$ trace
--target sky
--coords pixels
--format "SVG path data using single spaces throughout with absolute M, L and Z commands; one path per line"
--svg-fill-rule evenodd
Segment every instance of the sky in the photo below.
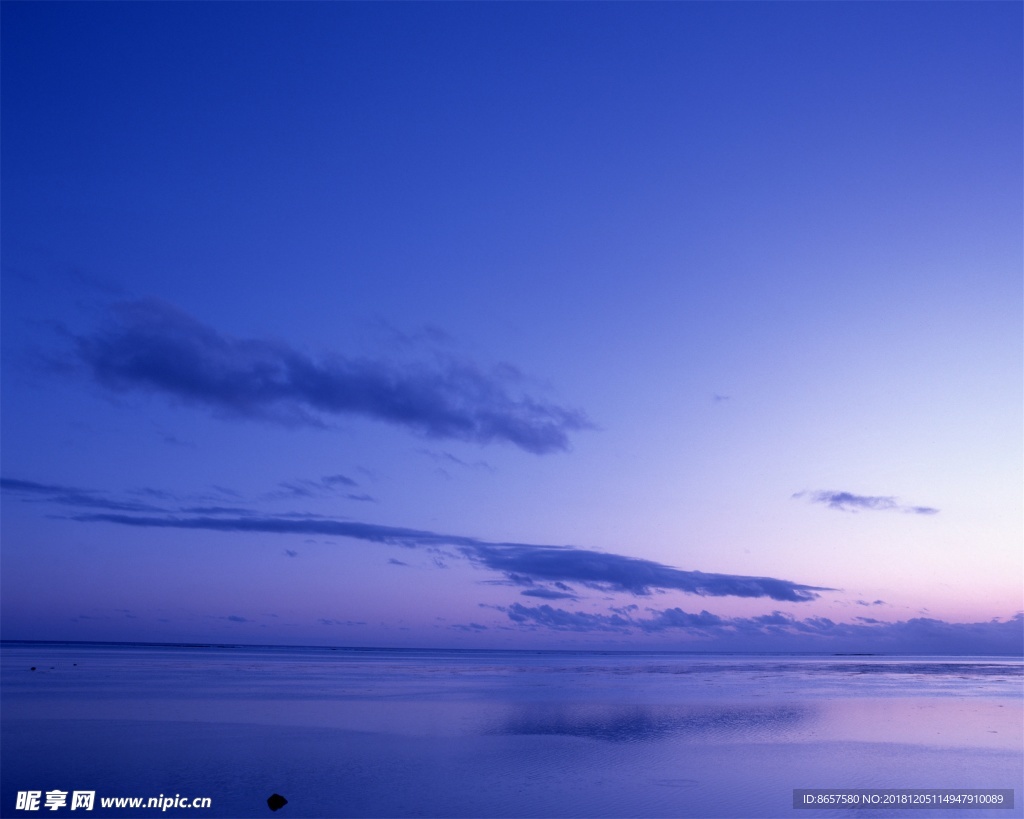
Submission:
M 0 635 L 20 639 L 520 649 L 1020 653 L 1024 648 L 1022 265 L 1022 6 L 1018 3 L 2 3 L 2 523 Z

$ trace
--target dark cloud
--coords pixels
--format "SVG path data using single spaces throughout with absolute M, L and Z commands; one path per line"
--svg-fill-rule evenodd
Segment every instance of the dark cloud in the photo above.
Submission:
M 340 620 L 325 618 L 318 618 L 317 622 L 322 625 L 333 626 L 365 626 L 367 622 L 363 621 Z
M 230 615 L 224 618 L 232 622 L 242 623 L 249 622 L 247 618 L 237 615 Z
M 229 338 L 168 304 L 149 300 L 119 304 L 106 327 L 92 335 L 76 337 L 77 355 L 98 382 L 109 389 L 153 391 L 227 415 L 293 425 L 326 426 L 325 418 L 341 415 L 358 415 L 401 426 L 431 438 L 464 440 L 480 443 L 505 442 L 539 454 L 569 449 L 569 433 L 593 427 L 582 412 L 508 392 L 515 379 L 503 368 L 487 374 L 470 364 L 450 361 L 435 365 L 402 366 L 385 362 L 331 355 L 316 359 L 279 341 Z
M 644 631 L 658 631 L 675 628 L 690 629 L 717 629 L 723 625 L 725 621 L 721 618 L 706 611 L 702 611 L 698 614 L 687 613 L 677 607 L 658 612 L 652 619 L 638 621 Z
M 264 496 L 268 499 L 310 499 L 326 497 L 340 497 L 352 500 L 361 501 L 375 502 L 375 498 L 367 494 L 345 491 L 345 489 L 359 486 L 356 482 L 342 475 L 326 476 L 318 480 L 306 479 L 300 479 L 278 482 L 278 488 Z
M 139 500 L 127 500 L 115 498 L 104 492 L 10 478 L 0 478 L 0 490 L 13 494 L 21 494 L 26 501 L 51 503 L 66 506 L 124 512 L 203 515 L 221 515 L 252 516 L 255 512 L 244 507 L 219 505 L 181 505 L 184 500 L 217 498 L 210 495 L 180 495 L 148 487 L 128 491 L 126 494 L 164 501 L 164 505 L 156 505 Z M 340 497 L 360 501 L 376 501 L 370 495 L 340 491 L 336 486 L 347 485 L 336 479 L 344 476 L 334 476 L 319 481 L 301 480 L 279 483 L 279 490 L 263 495 L 263 499 L 282 499 L 328 497 Z M 231 490 L 216 489 L 223 494 Z
M 0 489 L 6 492 L 24 495 L 26 500 L 36 500 L 70 506 L 102 509 L 125 512 L 159 512 L 166 511 L 164 508 L 141 502 L 115 500 L 94 491 L 8 478 L 0 478 Z
M 753 617 L 724 618 L 705 611 L 689 613 L 677 608 L 650 611 L 650 617 L 633 617 L 628 609 L 613 609 L 611 614 L 573 612 L 543 604 L 532 608 L 516 603 L 504 609 L 513 623 L 533 629 L 544 628 L 558 631 L 643 633 L 680 632 L 725 649 L 749 650 L 754 648 L 797 649 L 802 650 L 905 653 L 922 654 L 1024 654 L 1024 613 L 1012 618 L 981 623 L 953 623 L 930 618 L 915 618 L 907 621 L 889 622 L 858 616 L 853 623 L 837 623 L 825 617 L 797 618 L 779 611 Z
M 890 496 L 873 496 L 859 495 L 844 491 L 821 490 L 819 491 L 804 491 L 793 494 L 793 498 L 806 498 L 813 503 L 821 503 L 835 510 L 856 512 L 861 510 L 880 511 L 898 511 L 906 513 L 922 515 L 930 515 L 937 514 L 939 510 L 931 507 L 904 505 L 898 503 L 897 498 Z
M 834 590 L 823 587 L 807 586 L 773 578 L 726 575 L 681 570 L 648 560 L 576 548 L 520 544 L 489 544 L 474 541 L 474 549 L 468 556 L 473 560 L 509 576 L 525 576 L 535 580 L 577 582 L 590 587 L 604 590 L 629 592 L 638 595 L 649 595 L 652 589 L 673 590 L 708 596 L 766 597 L 782 601 L 802 601 L 817 598 L 816 592 Z
M 455 629 L 467 632 L 478 632 L 488 630 L 488 627 L 477 623 L 471 623 L 467 624 L 454 624 L 449 626 L 449 628 Z
M 248 515 L 254 514 L 252 510 L 239 507 L 215 506 L 195 506 L 191 507 L 181 507 L 178 511 L 189 514 L 198 514 L 202 515 L 215 514 Z
M 289 498 L 311 498 L 315 497 L 319 494 L 316 490 L 317 487 L 307 485 L 313 482 L 289 481 L 291 482 L 281 482 L 277 485 L 281 488 L 272 494 L 276 497 Z
M 325 476 L 321 479 L 323 484 L 331 486 L 340 485 L 350 487 L 356 487 L 359 485 L 357 481 L 341 474 Z
M 284 552 L 288 557 L 294 557 L 298 556 L 299 553 L 295 550 L 289 549 L 285 549 Z
M 639 608 L 635 606 L 611 609 L 612 614 L 606 614 L 583 612 L 574 612 L 544 604 L 534 607 L 525 606 L 519 603 L 514 603 L 504 609 L 510 620 L 519 624 L 534 627 L 539 626 L 560 631 L 589 632 L 600 631 L 604 632 L 613 631 L 627 632 L 660 630 L 656 628 L 645 628 L 644 625 L 655 620 L 635 619 L 630 616 L 630 611 Z
M 576 600 L 579 598 L 573 593 L 544 588 L 530 588 L 520 592 L 521 595 L 553 600 L 562 599 Z
M 0 478 L 0 489 L 7 491 L 55 495 L 66 493 L 86 494 L 87 490 L 79 490 L 52 484 L 43 484 L 31 481 L 16 479 L 4 478 Z
M 676 590 L 704 596 L 733 596 L 795 602 L 816 599 L 820 591 L 835 591 L 831 588 L 805 585 L 782 579 L 716 574 L 681 570 L 652 561 L 572 547 L 508 543 L 491 543 L 468 537 L 351 521 L 308 516 L 244 517 L 219 517 L 141 516 L 109 513 L 73 516 L 78 521 L 104 522 L 141 527 L 196 529 L 230 532 L 259 532 L 285 534 L 338 536 L 408 547 L 450 546 L 457 549 L 474 564 L 502 573 L 513 583 L 527 585 L 540 581 L 577 583 L 600 590 L 648 595 L 654 590 Z
M 129 490 L 128 491 L 129 494 L 154 498 L 164 501 L 175 500 L 176 496 L 169 491 L 152 487 L 145 486 Z
M 391 557 L 388 561 L 389 565 L 408 566 L 406 562 L 401 561 Z
M 796 602 L 814 599 L 831 588 L 805 585 L 773 578 L 726 575 L 687 571 L 644 559 L 565 546 L 485 542 L 475 538 L 322 517 L 314 514 L 286 513 L 268 516 L 235 507 L 217 506 L 193 506 L 171 510 L 143 503 L 112 500 L 92 491 L 6 478 L 0 484 L 5 491 L 20 493 L 39 500 L 88 509 L 103 509 L 106 513 L 80 514 L 71 518 L 80 521 L 99 521 L 141 527 L 193 529 L 232 532 L 259 532 L 313 536 L 338 536 L 408 547 L 453 547 L 475 565 L 501 573 L 505 579 L 495 582 L 528 588 L 525 595 L 545 599 L 578 599 L 569 582 L 608 592 L 625 592 L 646 597 L 654 591 L 675 590 L 705 596 L 734 596 Z M 294 481 L 281 485 L 296 495 L 332 484 L 348 486 L 345 480 L 322 479 L 318 481 Z M 146 489 L 147 496 L 174 497 L 157 490 Z M 444 561 L 434 556 L 435 565 L 446 568 Z
M 584 612 L 570 612 L 563 609 L 557 609 L 545 604 L 531 608 L 514 602 L 507 610 L 507 615 L 513 622 L 529 626 L 538 626 L 561 631 L 591 632 L 596 631 L 616 631 L 627 630 L 632 625 L 630 621 L 616 614 L 610 615 L 593 614 Z

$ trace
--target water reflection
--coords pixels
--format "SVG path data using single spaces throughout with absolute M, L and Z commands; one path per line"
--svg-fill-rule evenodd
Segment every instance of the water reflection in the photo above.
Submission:
M 954 662 L 950 661 L 934 662 L 911 661 L 907 662 L 894 662 L 885 657 L 883 661 L 864 662 L 824 663 L 811 666 L 814 672 L 826 674 L 904 674 L 938 676 L 952 676 L 960 678 L 981 677 L 1024 677 L 1024 668 L 1011 662 Z M 780 666 L 778 670 L 789 671 L 791 666 Z
M 813 716 L 812 709 L 804 705 L 788 704 L 747 706 L 743 704 L 675 706 L 662 705 L 570 703 L 529 704 L 521 703 L 503 720 L 486 733 L 512 735 L 558 735 L 588 738 L 616 742 L 641 742 L 673 737 L 751 739 L 758 735 L 775 736 L 801 725 Z

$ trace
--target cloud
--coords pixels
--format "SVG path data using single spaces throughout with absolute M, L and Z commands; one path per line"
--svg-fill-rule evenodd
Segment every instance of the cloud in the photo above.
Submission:
M 196 447 L 195 443 L 190 441 L 182 440 L 171 434 L 162 434 L 161 437 L 164 442 L 170 445 L 192 448 Z
M 577 600 L 578 596 L 570 592 L 566 592 L 543 588 L 526 589 L 520 592 L 521 595 L 553 600 L 558 599 L 564 599 Z
M 433 365 L 400 366 L 392 363 L 332 355 L 316 359 L 279 341 L 229 338 L 170 305 L 154 300 L 119 303 L 106 327 L 91 335 L 75 337 L 77 355 L 99 384 L 114 390 L 140 390 L 158 393 L 212 410 L 219 415 L 248 418 L 289 425 L 326 426 L 325 418 L 353 414 L 400 426 L 429 438 L 462 440 L 480 443 L 505 442 L 537 454 L 568 450 L 570 433 L 593 427 L 583 412 L 509 392 L 509 386 L 517 380 L 507 366 L 486 374 L 471 364 L 449 361 Z
M 31 481 L 6 478 L 0 478 L 0 490 L 27 495 L 28 499 L 78 507 L 85 507 L 127 512 L 159 512 L 164 510 L 160 507 L 140 502 L 112 500 L 94 491 L 56 485 L 38 483 Z
M 474 622 L 467 624 L 454 624 L 449 626 L 449 628 L 469 632 L 478 632 L 488 630 L 488 627 Z
M 192 507 L 182 507 L 179 511 L 190 514 L 226 514 L 249 515 L 254 514 L 251 510 L 238 507 L 216 506 L 196 506 Z
M 703 610 L 698 614 L 687 613 L 677 607 L 658 612 L 654 618 L 639 621 L 641 628 L 646 631 L 660 631 L 674 628 L 703 630 L 720 628 L 725 622 L 722 618 Z
M 468 462 L 448 452 L 444 451 L 439 452 L 421 448 L 417 450 L 418 453 L 426 456 L 439 463 L 452 464 L 466 469 L 483 470 L 491 472 L 495 471 L 493 467 L 485 461 L 481 460 L 476 460 L 472 462 Z
M 325 476 L 321 479 L 322 483 L 330 486 L 341 485 L 349 487 L 356 487 L 359 485 L 357 481 L 341 474 Z
M 550 600 L 579 599 L 569 582 L 606 592 L 624 592 L 646 597 L 654 591 L 675 590 L 705 596 L 733 596 L 795 602 L 817 599 L 818 592 L 835 590 L 773 578 L 715 574 L 683 570 L 648 560 L 567 546 L 485 542 L 476 538 L 294 513 L 269 516 L 231 506 L 190 506 L 171 510 L 143 503 L 111 499 L 93 491 L 3 477 L 0 485 L 5 491 L 23 494 L 39 501 L 106 511 L 102 513 L 72 515 L 73 520 L 155 528 L 201 529 L 226 532 L 258 532 L 312 536 L 337 536 L 407 547 L 453 547 L 476 566 L 500 573 L 504 580 L 488 582 L 528 587 L 523 595 Z M 332 485 L 347 486 L 348 479 L 336 476 L 315 481 L 303 480 L 281 484 L 291 495 L 306 497 Z M 170 494 L 147 488 L 145 495 L 173 498 Z M 293 558 L 298 553 L 286 548 L 285 554 Z
M 255 514 L 252 510 L 237 506 L 213 505 L 180 505 L 184 500 L 209 499 L 217 496 L 203 495 L 190 495 L 182 496 L 149 487 L 131 490 L 127 494 L 157 499 L 166 502 L 162 506 L 140 501 L 119 499 L 98 491 L 10 478 L 0 478 L 0 491 L 23 495 L 25 501 L 54 503 L 59 505 L 127 512 L 170 513 L 205 515 L 230 515 L 247 516 Z M 301 498 L 340 497 L 360 501 L 376 501 L 371 496 L 359 493 L 349 493 L 334 487 L 345 485 L 337 480 L 341 475 L 315 481 L 305 479 L 278 483 L 279 489 L 261 496 L 264 500 Z M 222 494 L 230 492 L 235 498 L 239 494 L 219 487 L 214 488 Z
M 873 496 L 859 495 L 844 491 L 820 490 L 818 491 L 804 491 L 796 493 L 791 497 L 798 498 L 806 497 L 810 502 L 824 504 L 833 509 L 844 511 L 856 512 L 861 510 L 880 511 L 898 511 L 906 513 L 922 515 L 934 515 L 940 511 L 934 507 L 902 505 L 897 502 L 897 498 L 890 496 Z
M 243 516 L 231 517 L 199 516 L 185 517 L 168 514 L 157 516 L 100 513 L 73 516 L 74 521 L 103 522 L 140 527 L 194 529 L 228 532 L 258 532 L 284 534 L 337 536 L 407 547 L 453 546 L 474 564 L 504 574 L 508 580 L 519 585 L 528 585 L 538 581 L 557 583 L 573 582 L 604 591 L 623 592 L 645 596 L 656 590 L 675 590 L 705 596 L 765 597 L 780 601 L 797 602 L 815 599 L 820 591 L 836 591 L 826 587 L 804 585 L 781 579 L 718 574 L 682 570 L 644 559 L 565 546 L 486 542 L 475 538 L 427 531 L 311 516 Z
M 264 496 L 268 499 L 292 499 L 296 498 L 309 499 L 324 497 L 342 497 L 350 500 L 376 502 L 375 498 L 364 493 L 346 491 L 346 488 L 359 487 L 355 481 L 342 475 L 324 476 L 318 480 L 302 479 L 278 482 L 278 489 Z
M 780 579 L 717 574 L 681 570 L 648 560 L 570 547 L 517 544 L 491 544 L 475 541 L 470 559 L 509 576 L 525 576 L 535 580 L 576 582 L 600 590 L 629 592 L 638 595 L 649 595 L 652 589 L 675 590 L 706 596 L 768 597 L 776 600 L 797 602 L 817 598 L 816 592 L 835 590 L 823 587 L 807 586 Z
M 657 612 L 654 618 L 633 618 L 631 612 L 639 609 L 635 606 L 611 609 L 612 614 L 573 612 L 543 604 L 533 607 L 525 606 L 519 603 L 514 603 L 505 609 L 510 620 L 517 623 L 543 626 L 554 630 L 583 632 L 598 631 L 615 631 L 628 632 L 660 630 L 670 626 L 666 621 L 673 618 L 671 614 L 666 617 L 666 611 Z M 665 625 L 652 625 L 660 621 Z M 694 617 L 698 615 L 686 615 L 686 617 Z M 690 628 L 697 627 L 691 623 Z
M 523 625 L 540 626 L 555 630 L 584 632 L 603 631 L 619 631 L 630 628 L 631 622 L 618 615 L 604 615 L 581 612 L 570 612 L 563 609 L 556 609 L 546 604 L 531 608 L 515 603 L 507 608 L 507 614 L 510 620 Z
M 663 610 L 649 609 L 650 617 L 635 617 L 626 609 L 611 609 L 611 614 L 573 612 L 543 604 L 534 608 L 515 603 L 505 609 L 508 619 L 521 626 L 571 632 L 680 633 L 702 641 L 704 646 L 740 650 L 802 650 L 928 654 L 1024 654 L 1024 614 L 1018 614 L 1009 620 L 978 623 L 953 623 L 931 618 L 915 618 L 907 621 L 887 622 L 873 618 L 857 617 L 854 623 L 837 623 L 825 617 L 797 618 L 779 611 L 761 616 L 726 618 L 708 612 L 688 613 L 677 607 Z

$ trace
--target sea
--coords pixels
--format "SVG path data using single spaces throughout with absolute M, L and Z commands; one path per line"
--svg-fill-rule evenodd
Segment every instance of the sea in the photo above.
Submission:
M 0 652 L 0 816 L 376 817 L 794 817 L 1024 817 L 1024 662 L 1023 658 L 848 655 L 750 655 L 620 652 L 433 650 L 256 646 L 4 642 Z

